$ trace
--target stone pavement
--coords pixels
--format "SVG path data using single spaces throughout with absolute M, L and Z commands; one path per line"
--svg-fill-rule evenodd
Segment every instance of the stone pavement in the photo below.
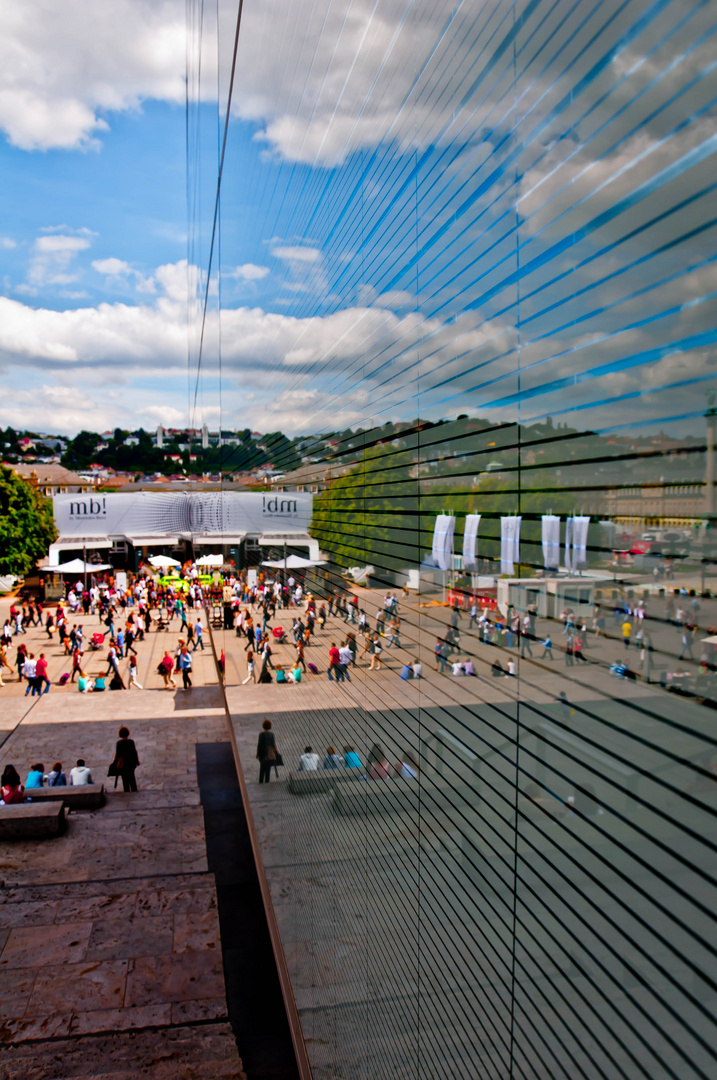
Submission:
M 24 778 L 30 763 L 41 759 L 47 768 L 60 759 L 66 771 L 83 756 L 97 780 L 111 786 L 106 773 L 121 722 L 130 727 L 142 763 L 137 773 L 139 792 L 130 794 L 108 787 L 106 805 L 98 811 L 69 813 L 66 834 L 56 840 L 4 843 L 0 848 L 0 1080 L 52 1080 L 106 1078 L 238 1078 L 244 1076 L 228 1020 L 214 878 L 207 870 L 204 819 L 197 786 L 195 744 L 226 740 L 226 724 L 218 686 L 201 686 L 190 692 L 154 690 L 84 695 L 58 687 L 40 698 L 25 698 L 16 682 L 2 688 L 2 766 L 11 761 Z M 145 645 L 145 667 L 149 676 L 156 652 L 153 640 Z M 209 682 L 209 654 L 198 665 Z

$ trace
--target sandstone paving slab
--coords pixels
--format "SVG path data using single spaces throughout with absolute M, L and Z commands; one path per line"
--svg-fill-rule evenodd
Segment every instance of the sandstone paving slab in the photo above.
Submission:
M 26 1013 L 31 1016 L 59 1015 L 65 1012 L 82 1012 L 100 1008 L 115 1008 L 123 1006 L 129 960 L 101 960 L 44 968 L 38 972 Z
M 161 955 L 173 952 L 174 917 L 170 915 L 138 917 L 133 915 L 126 919 L 101 919 L 93 923 L 86 951 L 86 960 L 96 960 Z
M 208 872 L 203 816 L 197 783 L 196 743 L 227 740 L 226 722 L 216 686 L 199 688 L 196 715 L 185 696 L 182 709 L 175 709 L 177 695 L 152 691 L 84 696 L 52 691 L 27 709 L 25 699 L 0 698 L 22 722 L 13 729 L 2 749 L 2 763 L 13 762 L 21 773 L 39 759 L 49 768 L 58 759 L 67 772 L 81 755 L 106 788 L 107 802 L 100 810 L 69 813 L 67 833 L 55 841 L 0 845 L 0 1080 L 101 1080 L 102 1076 L 114 1080 L 242 1077 L 241 1065 L 228 1023 L 215 881 Z M 121 723 L 129 725 L 141 758 L 137 794 L 115 789 L 105 776 Z
M 0 972 L 7 967 L 26 969 L 31 968 L 46 968 L 84 960 L 92 930 L 92 923 L 86 922 L 64 921 L 59 925 L 45 926 L 40 937 L 35 926 L 25 926 L 12 929 L 0 955 Z
M 43 1046 L 39 1053 L 37 1046 L 22 1044 L 4 1049 L 0 1065 L 0 1080 L 137 1080 L 140 1076 L 154 1080 L 246 1080 L 236 1053 L 236 1045 L 228 1023 L 219 1022 L 208 1026 L 175 1026 L 159 1029 L 88 1035 L 83 1038 L 62 1038 Z
M 210 952 L 220 950 L 221 944 L 219 922 L 216 909 L 202 913 L 184 914 L 176 914 L 173 918 L 173 951 L 177 953 L 188 952 Z
M 133 960 L 128 975 L 125 1001 L 128 1006 L 141 1005 L 160 1000 L 174 1002 L 218 997 L 224 992 L 223 972 L 220 952 L 212 954 L 186 952 L 178 955 L 142 957 Z

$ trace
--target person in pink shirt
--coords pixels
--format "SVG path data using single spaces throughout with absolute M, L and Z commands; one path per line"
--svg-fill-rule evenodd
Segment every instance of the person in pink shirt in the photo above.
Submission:
M 48 668 L 44 653 L 41 653 L 36 662 L 36 684 L 38 693 L 42 693 L 42 683 L 46 684 L 44 692 L 45 694 L 49 692 L 51 684 L 47 674 Z
M 18 803 L 24 802 L 24 787 L 21 782 L 19 774 L 13 765 L 7 765 L 2 773 L 1 787 L 2 801 L 7 805 Z

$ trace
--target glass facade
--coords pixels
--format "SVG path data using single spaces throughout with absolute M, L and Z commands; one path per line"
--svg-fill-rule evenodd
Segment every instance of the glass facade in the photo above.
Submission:
M 214 209 L 197 180 L 213 138 L 222 152 L 236 7 L 219 8 L 219 115 L 191 109 L 190 219 L 199 279 L 189 368 L 190 398 L 215 403 L 221 428 L 282 432 L 265 490 L 314 492 L 311 529 L 326 562 L 306 574 L 305 585 L 332 612 L 305 652 L 318 670 L 293 687 L 243 685 L 244 646 L 225 630 L 228 694 L 260 844 L 313 1074 L 327 1078 L 627 1078 L 709 1080 L 717 1069 L 715 890 L 716 730 L 715 410 L 715 3 L 679 0 L 409 2 L 405 0 L 272 0 L 243 10 L 211 274 L 206 278 Z M 256 737 L 263 716 L 271 717 L 285 764 L 279 783 L 256 784 Z M 354 633 L 360 650 L 348 682 L 327 679 L 328 648 Z M 297 773 L 303 746 L 337 748 L 341 768 Z M 290 634 L 281 658 L 293 659 L 292 608 L 280 615 Z M 362 767 L 344 768 L 344 747 L 355 747 Z M 349 623 L 342 604 L 356 595 L 358 611 Z M 382 650 L 369 666 L 374 629 Z

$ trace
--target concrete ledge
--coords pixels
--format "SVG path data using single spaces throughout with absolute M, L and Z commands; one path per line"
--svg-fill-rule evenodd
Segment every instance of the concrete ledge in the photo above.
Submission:
M 354 778 L 347 774 L 348 770 L 337 769 L 335 770 L 323 770 L 295 773 L 291 773 L 289 777 L 289 790 L 295 794 L 306 794 L 321 793 L 334 790 L 337 784 L 348 781 Z
M 97 809 L 104 805 L 105 799 L 104 784 L 95 784 L 74 787 L 70 786 L 46 787 L 35 789 L 31 789 L 30 793 L 26 792 L 26 796 L 32 799 L 33 804 L 40 804 L 58 802 L 62 802 L 65 807 L 75 810 L 84 809 Z
M 64 829 L 65 822 L 64 805 L 60 802 L 54 802 L 47 805 L 25 803 L 0 807 L 0 840 L 21 840 L 47 838 L 59 836 Z
M 334 793 L 333 806 L 336 813 L 343 815 L 376 814 L 385 815 L 419 809 L 420 780 L 389 779 L 385 780 L 352 781 L 336 786 Z

